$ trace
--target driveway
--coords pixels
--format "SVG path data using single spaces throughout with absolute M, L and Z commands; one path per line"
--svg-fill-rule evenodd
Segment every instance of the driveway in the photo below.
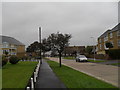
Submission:
M 120 67 L 109 65 L 100 64 L 87 62 L 75 62 L 75 60 L 68 60 L 62 59 L 62 64 L 63 64 L 74 69 L 89 75 L 95 77 L 96 78 L 112 84 L 113 85 L 117 86 L 118 88 L 118 68 L 120 68 Z M 59 62 L 59 59 L 57 58 L 49 57 L 50 60 L 54 61 Z

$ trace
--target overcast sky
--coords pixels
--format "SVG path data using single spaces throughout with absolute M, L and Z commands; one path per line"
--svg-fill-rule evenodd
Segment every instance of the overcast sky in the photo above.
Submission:
M 67 33 L 72 35 L 72 39 L 70 41 L 70 45 L 92 45 L 96 43 L 97 42 L 97 38 L 104 32 L 109 29 L 113 28 L 118 22 L 118 7 L 117 2 L 65 2 L 40 2 L 36 3 L 30 2 L 20 2 L 15 2 L 7 3 L 9 2 L 4 2 L 2 5 L 2 34 L 4 35 L 13 37 L 22 42 L 27 46 L 37 40 L 38 40 L 38 27 L 42 27 L 42 38 L 48 37 L 51 33 L 55 33 L 59 31 L 59 32 L 63 33 Z M 94 40 L 91 38 L 89 37 L 93 37 L 95 38 Z

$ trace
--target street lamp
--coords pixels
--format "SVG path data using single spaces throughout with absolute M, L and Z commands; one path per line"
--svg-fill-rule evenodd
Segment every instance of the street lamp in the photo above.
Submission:
M 40 62 L 42 65 L 42 61 L 41 50 L 41 27 L 39 27 L 39 37 L 40 49 Z
M 94 56 L 94 62 L 95 60 L 95 46 L 93 44 L 93 48 Z M 93 39 L 93 43 L 95 39 L 94 37 L 93 37 L 89 37 Z

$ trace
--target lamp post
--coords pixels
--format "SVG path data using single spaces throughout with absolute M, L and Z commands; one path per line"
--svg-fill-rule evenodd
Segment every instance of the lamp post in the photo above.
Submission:
M 94 56 L 94 62 L 95 60 L 95 46 L 93 44 L 93 48 Z M 89 37 L 93 39 L 93 43 L 95 38 L 94 37 Z
M 41 27 L 39 27 L 39 37 L 40 49 L 40 62 L 42 65 L 42 60 L 41 49 Z

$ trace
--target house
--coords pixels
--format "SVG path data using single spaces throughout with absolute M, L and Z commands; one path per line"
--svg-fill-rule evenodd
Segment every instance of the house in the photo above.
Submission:
M 25 55 L 25 45 L 19 41 L 12 37 L 6 36 L 0 36 L 0 37 L 2 40 L 2 42 L 0 44 L 0 48 L 1 54 L 4 54 L 2 55 L 6 54 L 7 51 L 8 55 L 12 55 L 23 56 Z
M 67 55 L 71 55 L 75 53 L 84 54 L 85 52 L 85 46 L 67 46 L 69 47 L 65 47 L 64 53 Z
M 120 25 L 120 22 L 119 24 L 115 26 L 115 27 L 110 30 L 108 30 L 105 32 L 99 37 L 98 38 L 97 50 L 97 54 L 106 54 L 105 51 L 106 50 L 110 49 L 106 47 L 106 43 L 108 42 L 112 44 L 113 48 L 109 48 L 112 49 L 120 49 L 120 27 L 119 29 Z

